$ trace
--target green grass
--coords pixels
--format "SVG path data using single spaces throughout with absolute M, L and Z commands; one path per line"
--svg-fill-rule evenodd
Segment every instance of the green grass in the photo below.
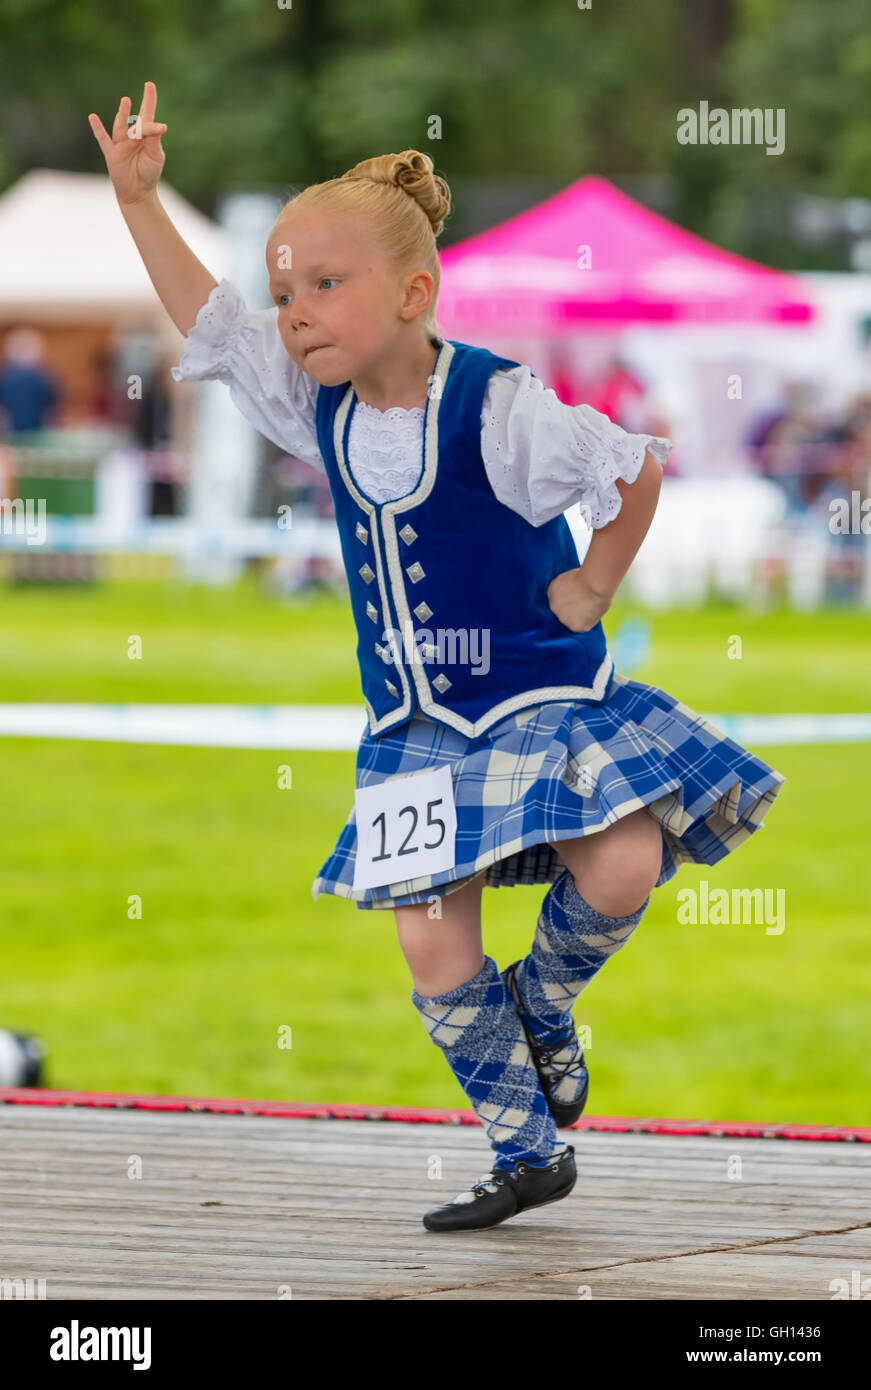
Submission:
M 267 703 L 322 702 L 362 704 L 355 655 L 356 636 L 349 606 L 339 598 L 321 597 L 310 603 L 277 599 L 265 595 L 251 577 L 230 591 L 166 582 L 119 581 L 89 592 L 55 587 L 41 592 L 37 589 L 3 589 L 3 666 L 0 675 L 0 701 L 210 702 Z M 132 637 L 141 641 L 141 659 L 128 656 Z
M 304 602 L 268 597 L 251 574 L 231 592 L 171 582 L 119 581 L 89 591 L 60 587 L 2 588 L 3 660 L 0 670 L 0 701 L 200 701 L 262 703 L 313 702 L 362 704 L 355 655 L 356 637 L 348 603 L 331 595 Z M 871 709 L 871 613 L 845 609 L 815 614 L 753 613 L 724 603 L 693 610 L 646 615 L 653 629 L 652 660 L 634 678 L 659 684 L 696 708 L 732 712 L 850 712 Z M 624 617 L 640 612 L 636 604 L 617 603 L 603 619 L 610 637 Z M 741 659 L 729 659 L 729 643 L 736 635 L 742 639 Z M 142 659 L 129 659 L 130 638 L 141 637 Z
M 49 1084 L 59 1087 L 464 1107 L 468 1104 L 410 1004 L 411 980 L 397 944 L 394 915 L 309 891 L 353 804 L 354 754 L 221 750 L 3 738 L 0 1024 L 42 1035 L 49 1047 Z M 871 839 L 868 799 L 871 749 L 865 745 L 822 746 L 755 750 L 788 778 L 764 828 L 717 866 L 685 866 L 654 897 L 638 932 L 582 995 L 575 1016 L 592 1027 L 590 1113 L 867 1124 L 871 1069 L 867 1027 L 869 959 L 867 889 L 858 853 Z M 2 700 L 361 702 L 349 610 L 338 599 L 299 604 L 265 597 L 250 578 L 231 592 L 123 582 L 92 592 L 4 589 Z M 636 677 L 662 686 L 699 711 L 846 711 L 871 709 L 871 617 L 847 612 L 800 616 L 710 607 L 701 612 L 653 615 L 653 659 Z M 774 937 L 762 925 L 686 926 L 677 922 L 677 892 L 704 879 L 713 887 L 784 887 L 787 929 Z M 501 964 L 526 953 L 544 886 L 484 893 L 485 945 Z M 736 633 L 744 640 L 741 661 L 727 660 L 727 640 Z M 609 634 L 632 608 L 621 604 L 605 617 Z M 292 765 L 292 790 L 278 789 L 278 765 Z M 127 660 L 129 636 L 142 637 L 143 660 Z M 127 916 L 132 894 L 142 898 L 142 919 Z M 292 1028 L 292 1048 L 277 1046 L 282 1027 Z

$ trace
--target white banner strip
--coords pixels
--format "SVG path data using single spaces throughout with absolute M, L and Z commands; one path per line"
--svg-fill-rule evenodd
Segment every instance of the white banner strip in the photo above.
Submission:
M 367 723 L 364 708 L 352 705 L 312 705 L 258 706 L 207 704 L 0 704 L 0 735 L 233 748 L 355 750 Z
M 841 743 L 859 743 L 871 741 L 871 714 L 757 714 L 731 715 L 715 713 L 702 716 L 734 740 L 750 748 L 757 744 L 780 745 L 799 745 Z
M 356 749 L 368 723 L 363 708 L 353 705 L 96 704 L 0 703 L 0 736 L 56 738 L 215 747 L 343 751 Z M 871 742 L 871 714 L 809 715 L 738 715 L 712 714 L 703 716 L 736 741 L 752 749 L 757 745 L 792 745 Z
M 0 523 L 0 551 L 42 551 L 48 553 L 146 553 L 192 555 L 204 554 L 276 556 L 291 554 L 341 558 L 339 534 L 334 522 L 305 516 L 286 529 L 273 520 L 255 519 L 234 520 L 232 524 L 212 525 L 194 522 L 189 517 L 149 518 L 127 524 L 96 517 L 71 517 L 45 516 L 40 527 L 38 515 L 34 515 L 26 526 L 23 515 L 18 523 Z

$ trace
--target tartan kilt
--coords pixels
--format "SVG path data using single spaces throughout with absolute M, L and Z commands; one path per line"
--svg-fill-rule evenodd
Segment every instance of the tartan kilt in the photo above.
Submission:
M 356 833 L 354 808 L 312 886 L 313 899 L 325 893 L 352 899 L 360 909 L 389 908 L 426 902 L 455 890 L 483 871 L 485 887 L 553 883 L 566 868 L 548 842 L 596 833 L 645 805 L 662 827 L 662 865 L 655 887 L 672 878 L 682 863 L 716 864 L 758 829 L 786 778 L 666 691 L 614 672 L 604 702 L 556 701 L 521 709 L 472 739 L 418 711 L 407 723 L 376 738 L 365 731 L 357 752 L 357 788 L 445 764 L 451 765 L 457 819 L 454 866 L 429 876 L 353 891 Z

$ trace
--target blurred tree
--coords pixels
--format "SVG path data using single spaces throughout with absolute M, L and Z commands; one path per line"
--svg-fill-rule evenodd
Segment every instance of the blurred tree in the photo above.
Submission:
M 697 108 L 701 100 L 706 100 L 711 108 L 729 104 L 724 71 L 724 58 L 727 46 L 734 34 L 735 0 L 679 0 L 676 26 L 677 48 L 681 61 L 681 80 L 685 93 L 679 105 Z M 672 215 L 684 225 L 697 228 L 706 218 L 706 212 L 716 194 L 722 175 L 718 160 L 710 157 L 711 145 L 682 146 L 681 176 L 678 182 Z
M 208 213 L 227 186 L 270 185 L 283 197 L 305 183 L 333 176 L 374 153 L 414 147 L 431 151 L 437 170 L 449 178 L 552 180 L 554 188 L 593 170 L 618 181 L 660 174 L 674 195 L 662 210 L 702 234 L 744 253 L 783 264 L 813 263 L 791 234 L 784 210 L 793 192 L 865 196 L 871 184 L 871 112 L 866 99 L 871 68 L 871 0 L 638 0 L 632 5 L 593 0 L 589 10 L 565 0 L 478 0 L 442 0 L 437 8 L 421 0 L 295 0 L 289 9 L 242 0 L 144 0 L 124 10 L 109 0 L 0 0 L 0 190 L 33 166 L 102 171 L 104 166 L 86 118 L 95 109 L 109 126 L 121 95 L 129 94 L 135 110 L 147 77 L 158 83 L 158 118 L 168 122 L 166 179 Z M 786 150 L 770 157 L 761 146 L 681 146 L 676 141 L 677 111 L 705 99 L 711 105 L 785 108 Z

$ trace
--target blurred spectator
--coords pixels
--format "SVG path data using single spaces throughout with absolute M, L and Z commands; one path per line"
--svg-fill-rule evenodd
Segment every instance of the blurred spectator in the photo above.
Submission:
M 278 515 L 280 506 L 285 504 L 291 505 L 299 515 L 310 515 L 329 520 L 334 518 L 334 509 L 328 481 L 324 472 L 292 454 L 277 452 L 274 461 L 267 471 L 269 494 L 264 500 L 264 514 L 269 515 Z
M 819 595 L 830 600 L 855 602 L 861 598 L 869 538 L 853 526 L 852 512 L 849 531 L 832 528 L 835 504 L 850 511 L 852 493 L 858 492 L 860 499 L 867 498 L 871 481 L 871 394 L 859 394 L 842 415 L 827 419 L 820 409 L 814 383 L 793 381 L 785 384 L 783 402 L 757 421 L 746 443 L 760 473 L 781 485 L 789 501 L 788 518 L 797 546 L 802 547 L 802 536 L 827 537 L 827 545 L 820 555 Z
M 179 513 L 179 486 L 183 482 L 184 460 L 173 439 L 173 408 L 170 371 L 175 359 L 168 357 L 156 364 L 153 370 L 142 376 L 141 399 L 137 399 L 129 418 L 133 442 L 140 447 L 150 490 L 149 516 L 173 516 Z
M 816 389 L 811 382 L 789 381 L 784 384 L 782 402 L 759 419 L 748 435 L 746 444 L 759 474 L 777 482 L 786 492 L 792 512 L 802 512 L 808 509 L 819 491 L 831 452 L 831 447 L 839 442 L 835 425 L 827 425 L 818 410 Z
M 868 488 L 871 469 L 871 393 L 860 393 L 853 401 L 843 428 L 844 438 L 838 462 L 840 479 L 847 490 L 858 489 L 864 494 Z
M 6 417 L 0 411 L 0 499 L 11 498 L 13 494 L 14 470 L 14 455 L 6 440 L 8 433 Z
M 90 419 L 104 425 L 115 425 L 124 420 L 125 414 L 119 399 L 119 387 L 116 382 L 112 354 L 103 348 L 92 358 L 93 386 L 89 402 L 88 415 Z
M 819 491 L 814 499 L 814 509 L 830 530 L 834 503 L 847 506 L 851 516 L 850 530 L 834 533 L 832 549 L 828 564 L 829 584 L 828 597 L 837 601 L 855 602 L 861 599 L 869 538 L 860 530 L 863 513 L 859 513 L 860 529 L 854 528 L 852 494 L 857 491 L 860 503 L 868 497 L 871 480 L 871 399 L 863 393 L 853 401 L 845 419 L 831 430 L 831 466 L 822 480 Z
M 60 395 L 56 378 L 45 362 L 42 336 L 33 328 L 23 327 L 9 331 L 4 346 L 4 355 L 0 370 L 0 407 L 6 427 L 11 434 L 45 429 L 56 422 Z
M 615 354 L 610 360 L 603 376 L 597 381 L 587 397 L 587 403 L 600 412 L 605 414 L 614 422 L 630 432 L 637 432 L 642 429 L 646 413 L 644 385 L 619 355 Z
M 269 571 L 268 584 L 274 593 L 308 602 L 319 594 L 330 593 L 340 598 L 347 598 L 347 580 L 340 560 L 320 555 L 301 556 L 289 554 L 276 557 Z
M 572 406 L 588 400 L 587 387 L 574 365 L 571 355 L 563 344 L 558 340 L 552 345 L 548 370 L 548 384 L 564 404 Z

